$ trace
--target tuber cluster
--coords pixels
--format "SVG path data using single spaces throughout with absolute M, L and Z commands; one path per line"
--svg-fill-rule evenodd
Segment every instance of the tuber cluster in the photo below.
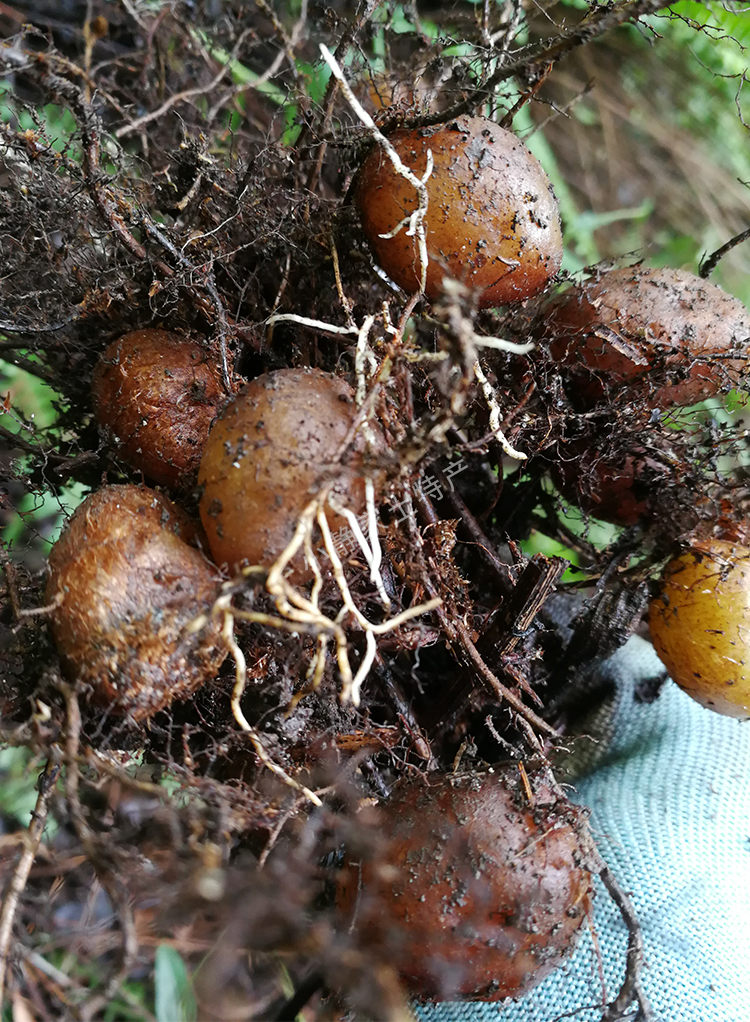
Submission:
M 516 763 L 489 774 L 453 775 L 423 780 L 403 780 L 382 807 L 383 827 L 389 843 L 384 857 L 346 865 L 339 884 L 338 906 L 368 941 L 386 942 L 411 993 L 422 998 L 496 1000 L 522 994 L 546 976 L 571 952 L 590 903 L 591 884 L 574 812 L 568 803 L 561 807 L 543 777 L 531 778 L 532 790 L 526 790 Z
M 64 671 L 70 679 L 89 687 L 93 703 L 138 721 L 149 717 L 175 699 L 185 698 L 216 673 L 225 656 L 218 620 L 212 620 L 196 634 L 189 627 L 215 600 L 218 584 L 217 572 L 196 547 L 198 530 L 182 511 L 160 493 L 139 485 L 108 486 L 91 495 L 78 507 L 50 553 L 46 599 L 52 605 L 51 626 Z
M 145 213 L 133 226 L 129 267 L 142 246 L 159 278 L 140 269 L 171 321 L 213 330 L 216 347 L 237 340 L 238 367 L 260 374 L 231 396 L 206 347 L 186 335 L 142 328 L 120 337 L 100 354 L 93 374 L 93 408 L 103 441 L 136 473 L 199 504 L 200 527 L 161 493 L 143 486 L 109 486 L 90 496 L 75 512 L 50 555 L 46 600 L 63 673 L 97 708 L 141 723 L 216 676 L 230 647 L 236 667 L 230 719 L 206 720 L 201 705 L 190 709 L 182 735 L 157 723 L 143 740 L 154 760 L 179 765 L 216 817 L 190 832 L 223 891 L 221 856 L 228 837 L 237 863 L 262 853 L 251 920 L 267 916 L 269 958 L 280 945 L 300 952 L 285 1005 L 268 998 L 254 1014 L 277 1018 L 308 1012 L 301 997 L 310 980 L 330 986 L 336 918 L 347 936 L 340 943 L 373 985 L 398 973 L 410 997 L 493 1001 L 524 995 L 571 954 L 591 906 L 594 861 L 583 816 L 558 790 L 549 766 L 580 686 L 641 613 L 627 561 L 633 551 L 629 534 L 610 557 L 588 544 L 585 605 L 569 589 L 545 617 L 539 614 L 563 573 L 562 557 L 524 555 L 521 545 L 545 512 L 544 523 L 561 526 L 539 486 L 549 470 L 560 491 L 599 517 L 631 527 L 656 510 L 654 493 L 680 462 L 669 445 L 635 431 L 658 413 L 742 385 L 750 336 L 750 314 L 716 286 L 680 270 L 630 268 L 598 273 L 542 305 L 535 340 L 543 342 L 528 377 L 513 376 L 513 353 L 533 346 L 505 342 L 506 333 L 529 341 L 537 306 L 518 307 L 551 286 L 562 266 L 562 233 L 556 196 L 540 163 L 513 133 L 482 117 L 461 117 L 376 138 L 352 185 L 360 222 L 375 259 L 397 288 L 438 302 L 431 316 L 415 317 L 415 302 L 384 302 L 367 277 L 348 278 L 333 243 L 335 92 L 323 101 L 325 125 L 312 109 L 295 156 L 277 131 L 252 156 L 246 187 L 218 150 L 185 143 L 158 178 L 175 193 L 157 218 Z M 727 541 L 695 545 L 668 565 L 649 612 L 654 645 L 678 684 L 699 701 L 725 714 L 750 718 L 750 549 Z M 365 510 L 368 479 L 380 490 L 377 463 L 390 464 L 415 495 L 385 513 L 367 571 L 323 578 L 314 557 Z M 317 916 L 313 905 L 324 902 L 318 853 L 345 842 L 334 911 Z M 353 365 L 363 389 L 368 378 L 385 424 L 373 444 L 360 398 L 339 371 Z M 366 816 L 354 810 L 378 798 L 381 842 L 368 850 Z M 215 910 L 235 909 L 226 929 L 250 949 L 234 906 L 219 892 Z M 394 106 L 417 106 L 417 90 L 408 85 L 390 95 Z M 300 872 L 291 889 L 273 889 L 284 862 Z M 507 459 L 526 463 L 494 500 Z M 624 440 L 617 430 L 629 405 L 642 414 Z M 296 585 L 317 577 L 310 593 L 279 585 L 279 564 Z M 303 830 L 307 802 L 328 808 Z M 635 984 L 634 923 L 626 983 Z M 221 574 L 258 568 L 221 588 Z M 193 302 L 186 284 L 198 282 L 203 298 Z M 654 528 L 652 561 L 665 548 Z M 504 317 L 476 311 L 510 306 Z
M 448 123 L 420 129 L 396 131 L 388 138 L 401 160 L 417 177 L 425 176 L 429 151 L 435 164 L 426 184 L 428 202 L 425 225 L 428 260 L 425 294 L 432 299 L 442 296 L 444 276 L 453 278 L 476 290 L 481 308 L 523 300 L 541 291 L 560 267 L 562 258 L 562 236 L 557 203 L 550 183 L 540 164 L 517 137 L 486 118 L 462 116 Z M 406 222 L 419 206 L 417 189 L 396 171 L 387 153 L 377 146 L 365 160 L 357 179 L 355 196 L 364 231 L 380 266 L 401 288 L 412 293 L 420 288 L 421 264 L 417 238 Z

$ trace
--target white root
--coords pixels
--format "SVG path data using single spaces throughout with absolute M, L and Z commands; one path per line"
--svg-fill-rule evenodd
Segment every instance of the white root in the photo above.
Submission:
M 268 755 L 256 730 L 249 724 L 241 708 L 241 698 L 245 688 L 247 677 L 245 656 L 234 637 L 234 616 L 231 610 L 225 608 L 222 632 L 222 637 L 234 659 L 236 678 L 231 701 L 232 712 L 237 723 L 248 735 L 258 758 L 265 767 L 282 779 L 285 784 L 302 793 L 316 806 L 322 806 L 322 801 L 315 793 L 292 777 Z
M 341 326 L 323 321 L 310 318 L 291 313 L 284 313 L 282 314 L 275 314 L 269 317 L 265 321 L 266 325 L 271 325 L 281 322 L 289 322 L 319 330 L 333 334 L 341 334 L 345 335 L 358 334 L 360 328 L 353 326 Z
M 479 335 L 475 333 L 473 339 L 474 343 L 478 346 L 482 346 L 515 354 L 523 355 L 529 353 L 536 346 L 531 342 L 521 344 L 514 342 L 508 341 L 504 339 L 486 335 Z
M 476 379 L 481 387 L 490 412 L 489 424 L 492 431 L 506 455 L 517 460 L 527 460 L 527 455 L 513 448 L 500 428 L 500 424 L 502 412 L 496 400 L 492 386 L 482 370 L 478 360 L 473 363 L 473 371 Z
M 374 500 L 374 485 L 371 477 L 365 479 L 369 541 L 364 535 L 359 520 L 351 510 L 340 505 L 329 497 L 330 506 L 339 514 L 346 519 L 370 569 L 370 579 L 376 587 L 383 606 L 388 610 L 392 604 L 385 590 L 384 584 L 379 568 L 382 558 L 382 552 L 377 531 L 376 510 Z
M 417 243 L 420 265 L 420 291 L 424 293 L 429 260 L 426 241 L 425 220 L 428 208 L 428 195 L 426 184 L 432 173 L 434 164 L 432 150 L 427 150 L 427 161 L 425 173 L 420 178 L 404 164 L 393 146 L 377 127 L 371 116 L 366 112 L 353 93 L 340 66 L 331 52 L 324 44 L 320 44 L 320 52 L 340 86 L 353 111 L 388 157 L 395 171 L 415 188 L 418 198 L 418 208 L 388 233 L 381 236 L 385 238 L 393 237 L 408 224 L 407 236 L 413 236 Z
M 316 804 L 320 804 L 317 796 L 287 774 L 266 752 L 259 736 L 246 719 L 240 707 L 248 676 L 245 657 L 234 636 L 234 621 L 240 620 L 293 632 L 301 630 L 317 633 L 316 649 L 308 669 L 305 686 L 292 703 L 292 708 L 306 692 L 316 689 L 322 680 L 329 643 L 333 638 L 342 685 L 340 701 L 360 705 L 361 688 L 369 673 L 377 652 L 376 638 L 398 628 L 407 621 L 431 611 L 441 604 L 440 598 L 407 609 L 379 624 L 372 623 L 356 606 L 347 583 L 341 560 L 336 550 L 325 510 L 326 506 L 344 516 L 352 528 L 352 533 L 366 560 L 384 606 L 388 609 L 390 604 L 379 569 L 382 553 L 379 545 L 373 483 L 369 478 L 366 485 L 369 542 L 352 510 L 331 500 L 326 490 L 303 510 L 293 538 L 269 571 L 266 588 L 276 603 L 277 615 L 242 610 L 231 605 L 237 581 L 229 584 L 215 602 L 210 615 L 221 614 L 223 619 L 222 636 L 235 661 L 236 679 L 231 704 L 235 720 L 248 735 L 262 763 L 289 784 L 301 791 Z M 313 549 L 312 538 L 315 522 L 321 532 L 324 550 L 329 560 L 343 604 L 335 619 L 325 616 L 318 602 L 322 586 L 322 573 L 317 554 Z M 314 573 L 314 583 L 309 598 L 293 587 L 284 575 L 286 568 L 302 548 Z M 365 633 L 366 651 L 355 674 L 351 671 L 349 646 L 343 622 L 350 614 Z M 190 624 L 193 632 L 205 626 L 209 617 L 203 614 Z M 250 567 L 243 574 L 251 574 L 256 570 Z

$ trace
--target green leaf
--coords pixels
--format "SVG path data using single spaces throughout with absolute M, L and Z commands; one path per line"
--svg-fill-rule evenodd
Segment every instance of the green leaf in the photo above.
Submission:
M 570 567 L 566 569 L 561 579 L 564 582 L 579 580 L 582 576 L 576 569 L 579 562 L 579 557 L 578 553 L 551 537 L 536 530 L 532 530 L 528 538 L 521 541 L 520 545 L 523 552 L 527 557 L 532 557 L 536 554 L 540 553 L 548 557 L 562 557 L 570 562 Z
M 168 945 L 161 945 L 157 948 L 155 960 L 155 1014 L 158 1022 L 195 1022 L 197 1015 L 197 1009 L 191 983 L 184 963 L 179 953 Z
M 23 827 L 28 826 L 37 798 L 36 783 L 41 767 L 39 761 L 35 761 L 31 751 L 21 747 L 8 747 L 0 750 L 0 812 L 6 815 L 15 816 Z

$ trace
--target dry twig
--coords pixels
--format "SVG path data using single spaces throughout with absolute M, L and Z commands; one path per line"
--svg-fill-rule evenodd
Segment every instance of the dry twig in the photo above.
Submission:
M 8 886 L 3 895 L 2 909 L 0 913 L 0 1004 L 3 1004 L 3 995 L 15 914 L 19 899 L 23 892 L 41 841 L 48 813 L 48 805 L 60 772 L 60 767 L 49 760 L 39 777 L 37 801 L 31 816 L 31 821 L 24 837 L 24 848 L 13 872 Z
M 538 44 L 513 61 L 502 61 L 494 72 L 461 101 L 446 111 L 408 119 L 404 122 L 404 126 L 410 128 L 430 125 L 444 122 L 476 110 L 491 97 L 499 84 L 523 73 L 533 80 L 547 73 L 548 68 L 577 47 L 586 44 L 619 26 L 657 12 L 669 5 L 663 0 L 625 0 L 625 2 L 606 4 L 597 7 L 586 16 L 580 24 L 569 30 L 561 33 L 556 39 Z

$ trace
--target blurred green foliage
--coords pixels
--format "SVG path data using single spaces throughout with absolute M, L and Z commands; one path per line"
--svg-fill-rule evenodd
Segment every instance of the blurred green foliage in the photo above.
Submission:
M 682 0 L 667 11 L 642 19 L 640 25 L 619 28 L 622 43 L 612 48 L 605 74 L 598 65 L 594 85 L 606 99 L 610 90 L 624 97 L 630 130 L 647 147 L 670 146 L 670 131 L 675 131 L 678 146 L 693 143 L 691 158 L 703 161 L 702 171 L 678 151 L 674 167 L 664 164 L 665 179 L 685 206 L 694 206 L 689 231 L 683 217 L 654 227 L 654 202 L 647 197 L 635 207 L 593 212 L 572 192 L 556 153 L 541 131 L 526 139 L 553 181 L 560 204 L 566 248 L 564 269 L 574 272 L 613 255 L 644 258 L 648 265 L 681 267 L 697 272 L 700 260 L 747 227 L 750 200 L 750 87 L 745 79 L 749 67 L 750 17 L 746 5 Z M 746 243 L 721 262 L 711 279 L 750 306 L 750 244 Z M 573 105 L 568 116 L 604 133 L 600 111 L 593 95 Z M 603 252 L 597 231 L 617 223 L 617 250 Z M 530 112 L 524 107 L 513 124 L 523 138 L 533 128 Z M 731 197 L 711 189 L 724 177 L 736 186 Z M 560 8 L 587 9 L 586 0 L 562 0 Z M 627 150 L 616 153 L 625 176 L 630 155 Z M 738 210 L 738 198 L 744 185 L 748 202 Z M 627 145 L 627 136 L 617 136 L 612 144 Z M 612 45 L 607 36 L 593 47 Z
M 0 360 L 0 400 L 8 410 L 0 411 L 0 425 L 10 433 L 22 435 L 25 439 L 34 442 L 42 431 L 54 426 L 58 413 L 57 409 L 58 395 L 50 386 L 31 373 L 6 360 Z M 85 494 L 85 489 L 76 482 L 62 488 L 61 494 L 26 492 L 12 510 L 7 523 L 0 533 L 0 539 L 12 553 L 21 551 L 18 544 L 30 532 L 35 532 L 35 522 L 47 521 L 43 539 L 48 548 L 58 535 L 67 514 L 74 510 Z M 16 479 L 22 479 L 31 456 L 20 452 L 14 459 L 14 471 Z M 33 352 L 23 351 L 24 357 L 32 361 L 36 360 Z
M 11 411 L 0 413 L 0 423 L 8 430 L 15 433 L 23 429 L 23 423 L 18 419 L 19 415 L 39 427 L 44 428 L 53 424 L 57 415 L 54 404 L 57 397 L 56 392 L 43 381 L 29 372 L 5 360 L 0 359 L 0 397 L 10 396 Z M 35 361 L 34 353 L 25 353 L 25 357 L 31 361 Z
M 38 774 L 42 771 L 42 766 L 31 751 L 24 747 L 7 747 L 0 750 L 0 815 L 13 818 L 22 827 L 28 827 L 37 798 L 36 786 Z
M 157 1022 L 195 1022 L 197 1009 L 191 982 L 183 959 L 175 949 L 163 943 L 156 950 L 154 982 L 155 988 L 155 1013 Z

